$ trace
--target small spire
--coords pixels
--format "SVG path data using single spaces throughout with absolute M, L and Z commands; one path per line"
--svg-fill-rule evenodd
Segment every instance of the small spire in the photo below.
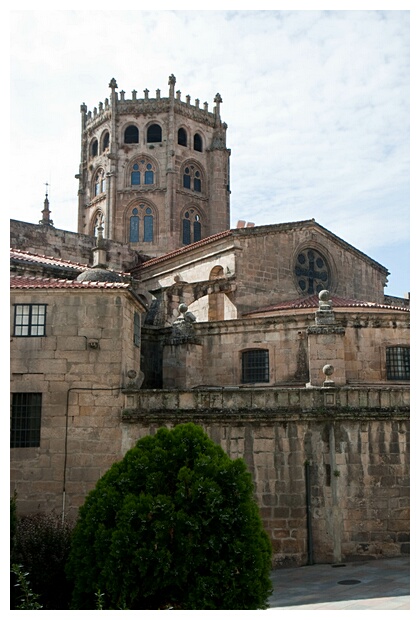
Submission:
M 44 204 L 44 208 L 42 211 L 42 220 L 39 221 L 39 224 L 47 226 L 53 226 L 53 222 L 50 218 L 51 212 L 49 208 L 48 189 L 49 184 L 45 182 L 46 190 Z

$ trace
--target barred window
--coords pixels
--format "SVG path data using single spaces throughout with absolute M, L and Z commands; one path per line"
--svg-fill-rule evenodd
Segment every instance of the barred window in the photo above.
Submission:
M 28 447 L 39 447 L 40 443 L 41 414 L 42 398 L 42 393 L 13 393 L 11 407 L 11 448 Z
M 386 368 L 387 380 L 410 380 L 410 348 L 407 346 L 394 346 L 392 347 L 387 347 L 386 352 Z
M 268 350 L 260 349 L 255 349 L 242 352 L 242 383 L 252 383 L 269 382 L 269 354 Z
M 14 329 L 14 336 L 18 337 L 41 336 L 45 336 L 46 316 L 46 304 L 15 304 Z

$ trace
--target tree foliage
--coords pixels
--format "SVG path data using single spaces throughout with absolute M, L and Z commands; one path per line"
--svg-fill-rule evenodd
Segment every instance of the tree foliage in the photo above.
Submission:
M 103 609 L 264 609 L 270 592 L 271 547 L 254 499 L 252 481 L 243 459 L 233 460 L 195 424 L 182 424 L 171 430 L 160 428 L 155 435 L 140 439 L 121 461 L 113 465 L 99 481 L 81 508 L 72 543 L 68 573 L 75 582 L 73 609 L 94 609 L 99 591 Z

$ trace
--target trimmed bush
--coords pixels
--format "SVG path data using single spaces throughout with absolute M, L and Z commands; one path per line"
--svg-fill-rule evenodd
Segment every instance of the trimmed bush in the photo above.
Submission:
M 271 549 L 269 539 L 263 528 L 257 505 L 253 497 L 253 484 L 243 459 L 233 460 L 195 424 L 183 424 L 171 430 L 161 427 L 154 436 L 145 437 L 102 477 L 81 508 L 72 543 L 68 573 L 75 583 L 72 604 L 72 609 L 95 609 L 100 594 L 102 609 L 265 609 L 270 591 Z

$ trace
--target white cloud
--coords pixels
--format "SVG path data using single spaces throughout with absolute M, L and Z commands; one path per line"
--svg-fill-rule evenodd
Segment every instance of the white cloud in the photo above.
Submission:
M 163 97 L 167 94 L 169 74 L 174 73 L 183 98 L 188 94 L 212 106 L 215 92 L 222 93 L 222 119 L 228 123 L 228 145 L 231 149 L 231 224 L 242 219 L 262 224 L 313 218 L 375 259 L 375 248 L 409 240 L 409 11 L 350 11 L 195 11 L 32 11 L 11 13 L 11 174 L 13 187 L 18 187 L 18 200 L 13 201 L 11 217 L 37 223 L 41 216 L 45 181 L 49 181 L 52 215 L 55 226 L 75 230 L 77 219 L 77 174 L 80 154 L 80 130 L 79 105 L 85 101 L 90 110 L 109 95 L 108 83 L 113 76 L 125 92 L 161 89 Z

